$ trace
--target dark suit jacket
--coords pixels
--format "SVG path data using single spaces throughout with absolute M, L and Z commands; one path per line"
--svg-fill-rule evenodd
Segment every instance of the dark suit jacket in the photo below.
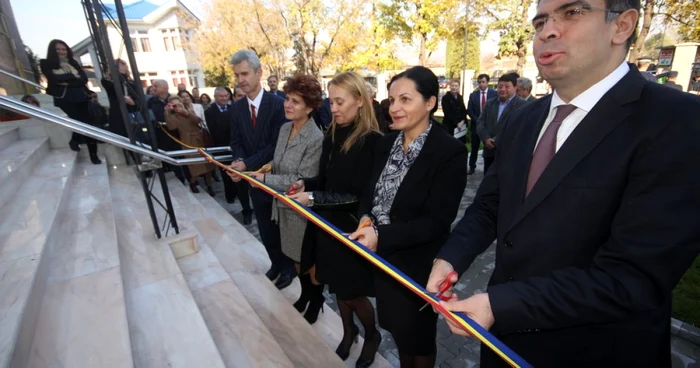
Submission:
M 472 126 L 475 126 L 480 115 L 481 109 L 481 90 L 478 88 L 470 94 L 468 102 L 467 110 L 467 114 L 471 120 Z M 486 94 L 487 96 L 487 100 L 497 97 L 497 92 L 489 87 Z
M 531 94 L 530 94 L 526 100 L 528 102 L 532 102 L 537 100 L 537 98 Z
M 205 117 L 215 146 L 226 146 L 230 145 L 231 135 L 231 127 L 234 109 L 233 105 L 228 105 L 226 112 L 221 112 L 218 105 L 216 103 L 212 103 L 205 111 Z
M 466 123 L 467 109 L 464 103 L 464 101 L 461 95 L 457 94 L 456 98 L 452 93 L 448 92 L 443 97 L 441 101 L 442 110 L 444 114 L 443 123 L 449 130 L 450 134 L 453 134 L 458 122 L 464 120 Z
M 250 109 L 247 98 L 242 98 L 233 104 L 234 109 L 231 125 L 231 136 L 230 143 L 233 160 L 242 159 L 248 170 L 255 171 L 272 160 L 280 128 L 286 122 L 283 105 L 284 101 L 280 98 L 262 89 L 263 96 L 257 116 L 255 129 L 252 125 Z
M 286 95 L 283 91 L 279 90 L 273 92 L 269 91 L 268 92 L 282 98 L 284 100 L 286 99 Z
M 455 217 L 466 184 L 467 156 L 466 146 L 434 125 L 430 132 L 420 153 L 406 175 L 395 197 L 390 214 L 391 224 L 378 226 L 379 238 L 377 253 L 419 282 L 426 282 L 435 255 L 448 236 L 451 224 Z M 377 142 L 372 172 L 365 194 L 360 203 L 359 214 L 364 215 L 371 212 L 376 184 L 388 160 L 391 148 L 399 132 L 393 132 L 383 137 Z
M 73 74 L 57 74 L 53 71 L 60 68 L 60 63 L 53 63 L 46 59 L 40 59 L 40 68 L 47 80 L 47 94 L 54 96 L 61 96 L 66 86 L 57 85 L 60 83 L 68 83 L 67 87 L 79 88 L 87 88 L 86 86 L 88 79 L 81 65 L 74 59 L 69 60 L 69 64 L 77 70 L 80 78 L 76 78 Z
M 514 95 L 512 99 L 505 108 L 501 114 L 500 119 L 498 116 L 500 101 L 497 97 L 488 101 L 484 110 L 480 116 L 477 125 L 477 133 L 482 141 L 491 138 L 495 140 L 498 148 L 500 141 L 499 136 L 505 123 L 510 115 L 514 112 L 521 106 L 528 102 L 517 95 Z M 495 149 L 488 149 L 484 148 L 484 157 L 491 157 L 494 155 Z
M 700 115 L 700 99 L 645 80 L 632 64 L 632 70 L 599 101 L 563 144 L 528 196 L 524 196 L 531 157 L 550 105 L 551 95 L 529 103 L 512 116 L 501 136 L 510 143 L 497 151 L 494 164 L 481 183 L 473 203 L 468 208 L 438 257 L 447 260 L 461 273 L 496 239 L 496 265 L 487 288 L 495 321 L 492 331 L 507 345 L 536 367 L 623 366 L 670 367 L 670 315 L 671 291 L 700 251 L 700 195 L 700 161 L 692 158 L 700 157 L 700 124 L 687 117 Z M 501 366 L 503 362 L 487 349 L 482 349 L 482 366 Z

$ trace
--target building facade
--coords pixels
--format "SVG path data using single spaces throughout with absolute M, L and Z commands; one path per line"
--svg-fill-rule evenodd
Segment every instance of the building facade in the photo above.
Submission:
M 150 85 L 156 79 L 165 79 L 173 90 L 181 83 L 186 85 L 188 90 L 197 87 L 204 87 L 204 75 L 198 63 L 197 55 L 185 47 L 201 22 L 193 13 L 178 0 L 171 0 L 159 6 L 146 1 L 140 1 L 124 6 L 125 13 L 138 69 L 143 87 Z M 125 45 L 119 32 L 109 19 L 118 20 L 117 13 L 113 5 L 105 4 L 108 14 L 105 15 L 109 40 L 114 58 L 122 58 L 128 62 Z M 74 53 L 84 65 L 91 65 L 95 67 L 95 77 L 99 80 L 102 76 L 97 55 L 92 41 L 89 37 L 72 47 Z
M 34 77 L 24 45 L 20 37 L 10 2 L 10 0 L 0 0 L 0 69 L 13 74 L 33 81 Z M 36 92 L 33 88 L 24 83 L 5 75 L 0 74 L 0 93 L 7 95 L 18 95 Z

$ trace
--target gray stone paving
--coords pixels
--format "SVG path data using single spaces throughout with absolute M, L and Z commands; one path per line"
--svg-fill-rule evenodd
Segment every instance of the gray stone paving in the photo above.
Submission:
M 445 322 L 440 318 L 437 329 L 437 340 L 438 350 L 436 362 L 436 367 L 445 368 L 470 368 L 479 366 L 480 343 L 476 340 L 451 334 Z M 478 257 L 469 269 L 455 286 L 456 292 L 460 295 L 460 299 L 484 291 L 494 267 L 495 257 L 494 244 Z M 673 335 L 672 340 L 673 368 L 700 368 L 700 347 Z M 458 214 L 453 225 L 462 217 L 465 210 L 472 201 L 483 176 L 483 160 L 480 156 L 476 173 L 468 177 L 467 186 L 461 200 Z M 400 367 L 396 345 L 388 332 L 381 330 L 383 339 L 379 352 L 384 357 L 395 367 Z M 238 201 L 233 204 L 226 203 L 221 182 L 215 182 L 214 187 L 217 194 L 216 198 L 219 203 L 232 214 L 232 216 L 242 223 L 241 207 Z M 326 302 L 334 311 L 338 312 L 337 304 L 333 295 L 329 294 L 326 289 L 325 293 Z M 251 225 L 245 226 L 259 241 L 260 239 L 256 223 L 254 219 Z M 361 326 L 358 320 L 356 325 Z

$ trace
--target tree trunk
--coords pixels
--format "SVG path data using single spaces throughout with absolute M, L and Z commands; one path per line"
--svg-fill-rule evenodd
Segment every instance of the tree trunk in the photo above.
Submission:
M 516 53 L 517 57 L 518 57 L 516 69 L 517 73 L 521 76 L 523 76 L 523 70 L 526 63 L 527 53 L 526 41 L 521 39 L 518 43 L 518 49 Z
M 427 34 L 421 32 L 420 37 L 420 47 L 419 60 L 419 64 L 424 67 L 427 63 L 427 52 L 426 48 L 427 38 Z
M 642 24 L 639 34 L 629 54 L 628 62 L 635 62 L 639 55 L 640 50 L 642 49 L 650 28 L 652 20 L 655 15 L 654 8 L 656 0 L 645 0 L 643 13 Z

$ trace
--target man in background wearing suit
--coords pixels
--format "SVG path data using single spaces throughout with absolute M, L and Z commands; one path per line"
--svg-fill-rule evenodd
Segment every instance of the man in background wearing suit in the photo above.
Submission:
M 501 132 L 505 122 L 511 114 L 521 106 L 527 102 L 516 94 L 516 88 L 518 76 L 516 73 L 507 73 L 500 77 L 498 83 L 498 97 L 488 101 L 477 122 L 477 131 L 478 135 L 484 143 L 483 158 L 484 156 L 484 173 L 487 173 L 489 168 L 494 160 L 496 150 L 501 147 L 498 137 Z
M 205 111 L 205 115 L 210 132 L 215 146 L 226 146 L 230 145 L 231 129 L 230 127 L 233 113 L 233 109 L 228 91 L 223 87 L 216 87 L 214 94 L 215 102 Z M 246 182 L 233 183 L 233 182 L 223 169 L 221 169 L 223 179 L 226 201 L 233 204 L 237 195 L 242 206 L 243 224 L 248 226 L 252 221 L 252 211 L 248 194 L 249 186 Z
M 481 142 L 480 138 L 477 132 L 477 125 L 478 119 L 488 100 L 497 96 L 497 92 L 488 87 L 489 77 L 487 74 L 481 74 L 477 77 L 478 85 L 478 89 L 471 93 L 468 101 L 467 112 L 471 122 L 470 124 L 471 142 L 471 154 L 469 160 L 469 169 L 468 174 L 470 175 L 474 174 L 478 157 L 478 153 Z
M 538 99 L 532 95 L 532 91 L 533 87 L 532 81 L 529 79 L 524 77 L 520 77 L 517 81 L 516 92 L 520 97 L 524 99 L 528 102 L 531 102 Z
M 263 90 L 261 86 L 262 68 L 259 58 L 252 50 L 239 50 L 230 59 L 239 86 L 247 96 L 235 102 L 233 116 L 231 123 L 231 150 L 234 161 L 230 166 L 239 171 L 255 171 L 272 161 L 280 127 L 285 123 L 285 117 L 282 98 Z M 294 277 L 293 262 L 282 253 L 279 227 L 271 220 L 272 212 L 272 197 L 258 189 L 251 189 L 250 193 L 261 238 L 272 264 L 266 275 L 272 282 L 278 278 L 276 286 L 281 289 L 289 285 Z M 238 183 L 242 180 L 240 176 L 231 175 L 233 181 Z
M 279 80 L 277 76 L 275 75 L 270 75 L 267 80 L 268 84 L 269 92 L 270 93 L 282 98 L 283 100 L 286 99 L 286 94 L 282 91 L 278 90 L 278 86 Z
M 495 240 L 496 261 L 487 291 L 457 302 L 455 295 L 445 306 L 450 310 L 464 312 L 535 367 L 671 367 L 670 340 L 671 292 L 700 252 L 700 195 L 700 159 L 700 124 L 688 117 L 700 115 L 700 98 L 645 80 L 635 66 L 625 62 L 639 18 L 640 0 L 589 0 L 572 3 L 568 0 L 540 0 L 533 21 L 534 35 L 533 54 L 541 76 L 553 86 L 553 94 L 527 104 L 512 115 L 500 136 L 509 143 L 497 151 L 493 166 L 480 185 L 473 203 L 469 206 L 435 261 L 427 289 L 434 292 L 452 269 L 461 273 Z M 507 365 L 489 349 L 481 348 L 481 368 Z M 466 333 L 450 325 L 453 333 Z
M 454 136 L 456 127 L 462 128 L 466 124 L 467 110 L 462 96 L 458 93 L 460 85 L 459 81 L 455 80 L 450 83 L 450 92 L 444 95 L 441 101 L 441 105 L 444 115 L 443 124 L 448 130 L 449 135 Z M 466 135 L 458 139 L 466 144 Z

